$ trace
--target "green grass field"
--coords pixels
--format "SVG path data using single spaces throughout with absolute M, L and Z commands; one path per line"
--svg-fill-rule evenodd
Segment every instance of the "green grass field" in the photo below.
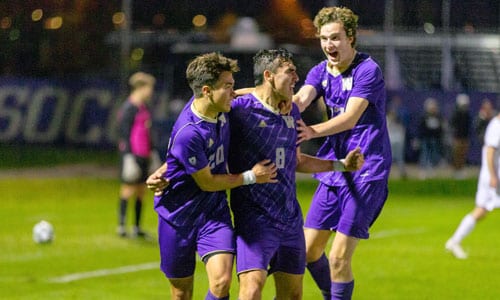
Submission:
M 168 283 L 157 267 L 140 271 L 95 277 L 63 283 L 50 282 L 55 278 L 70 274 L 159 262 L 157 243 L 130 239 L 122 239 L 115 236 L 117 181 L 109 179 L 67 178 L 63 179 L 0 179 L 0 299 L 168 299 Z M 500 215 L 491 214 L 465 242 L 465 248 L 470 251 L 470 259 L 458 261 L 444 251 L 444 243 L 464 214 L 472 208 L 475 189 L 475 181 L 421 181 L 392 181 L 390 187 L 391 194 L 384 211 L 372 230 L 372 239 L 361 242 L 354 260 L 356 284 L 354 299 L 499 299 L 500 249 Z M 31 238 L 31 227 L 42 218 L 50 221 L 56 229 L 56 241 L 49 245 L 36 245 Z M 203 299 L 208 285 L 203 265 L 200 261 L 195 276 L 195 299 Z M 312 180 L 298 183 L 298 194 L 304 210 L 308 208 L 315 184 Z M 320 299 L 320 294 L 307 273 L 304 284 L 304 299 Z M 152 200 L 148 199 L 144 226 L 151 232 L 155 231 L 156 217 L 152 207 Z M 274 286 L 271 278 L 265 288 L 264 299 L 272 299 Z M 233 299 L 237 294 L 238 286 L 235 279 L 232 289 Z

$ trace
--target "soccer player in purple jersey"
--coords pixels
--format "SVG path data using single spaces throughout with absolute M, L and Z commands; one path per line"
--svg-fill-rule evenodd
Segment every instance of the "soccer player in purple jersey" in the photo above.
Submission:
M 294 101 L 302 111 L 315 99 L 322 97 L 326 104 L 329 120 L 312 126 L 306 126 L 301 120 L 298 129 L 299 142 L 325 136 L 326 140 L 318 152 L 318 157 L 326 159 L 337 159 L 346 155 L 349 150 L 360 147 L 366 162 L 360 171 L 352 173 L 328 172 L 314 175 L 320 182 L 305 220 L 305 234 L 307 254 L 307 267 L 321 290 L 325 299 L 351 299 L 354 286 L 351 262 L 355 249 L 360 239 L 368 239 L 369 229 L 380 213 L 388 195 L 387 183 L 392 159 L 386 123 L 386 92 L 382 73 L 376 62 L 369 55 L 355 51 L 356 31 L 358 18 L 350 9 L 341 7 L 328 7 L 321 9 L 315 17 L 314 22 L 326 60 L 313 67 L 308 74 L 305 83 L 294 97 Z M 336 233 L 328 259 L 323 253 L 333 230 Z
M 288 51 L 281 50 L 261 50 L 254 58 L 254 74 L 256 86 L 253 93 L 239 97 L 233 102 L 229 118 L 231 126 L 231 137 L 229 159 L 230 173 L 239 173 L 265 158 L 271 158 L 278 169 L 276 177 L 279 183 L 237 187 L 231 190 L 231 206 L 234 216 L 236 239 L 236 250 L 237 272 L 240 283 L 239 300 L 261 299 L 261 293 L 268 274 L 274 274 L 276 289 L 276 299 L 302 299 L 302 280 L 306 262 L 306 256 L 302 213 L 296 197 L 295 172 L 330 172 L 339 169 L 358 170 L 363 160 L 358 148 L 351 152 L 346 158 L 345 162 L 321 159 L 303 154 L 297 144 L 297 136 L 296 123 L 301 119 L 298 107 L 294 103 L 289 114 L 280 114 L 280 104 L 291 101 L 298 78 L 296 68 Z
M 163 192 L 155 197 L 155 209 L 159 216 L 159 227 L 158 231 L 162 270 L 170 281 L 172 299 L 191 299 L 193 290 L 193 276 L 195 268 L 195 251 L 199 254 L 206 267 L 209 283 L 209 290 L 205 299 L 229 299 L 229 291 L 232 274 L 233 256 L 235 252 L 235 243 L 229 208 L 227 202 L 225 190 L 255 183 L 276 183 L 276 166 L 268 160 L 263 159 L 242 172 L 229 174 L 227 164 L 230 133 L 227 113 L 231 108 L 231 102 L 234 97 L 234 81 L 232 73 L 238 70 L 236 61 L 215 53 L 198 56 L 188 66 L 186 76 L 194 96 L 179 116 L 174 126 L 169 143 L 166 164 L 156 172 L 165 177 L 170 183 Z
M 147 105 L 152 96 L 155 83 L 155 79 L 152 75 L 142 72 L 137 72 L 130 77 L 129 81 L 132 91 L 126 102 L 124 102 L 120 110 L 118 119 L 119 125 L 119 149 L 121 157 L 120 176 L 121 182 L 119 199 L 118 220 L 119 223 L 117 231 L 120 236 L 125 237 L 127 236 L 126 224 L 125 224 L 128 201 L 131 197 L 135 197 L 135 209 L 134 236 L 143 237 L 146 235 L 140 226 L 141 220 L 143 199 L 145 192 L 145 185 L 144 185 L 154 153 L 153 146 L 150 129 L 151 129 L 151 115 Z

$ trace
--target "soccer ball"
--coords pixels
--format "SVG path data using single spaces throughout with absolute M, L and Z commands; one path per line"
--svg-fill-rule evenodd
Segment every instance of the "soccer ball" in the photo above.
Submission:
M 41 244 L 42 243 L 51 243 L 54 238 L 54 230 L 52 225 L 48 222 L 44 220 L 43 220 L 33 226 L 33 240 L 37 243 Z

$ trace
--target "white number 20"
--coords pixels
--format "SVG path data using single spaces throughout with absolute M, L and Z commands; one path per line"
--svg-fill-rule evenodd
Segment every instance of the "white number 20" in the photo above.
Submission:
M 276 158 L 275 163 L 277 168 L 281 169 L 285 167 L 285 149 L 282 147 L 278 147 L 276 150 Z

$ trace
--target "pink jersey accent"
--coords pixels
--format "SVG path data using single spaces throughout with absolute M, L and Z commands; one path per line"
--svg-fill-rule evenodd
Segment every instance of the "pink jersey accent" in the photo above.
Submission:
M 151 121 L 151 117 L 150 113 L 145 105 L 140 105 L 137 112 L 131 129 L 130 136 L 130 142 L 131 152 L 135 155 L 142 157 L 149 157 L 152 149 L 151 137 L 150 133 Z

